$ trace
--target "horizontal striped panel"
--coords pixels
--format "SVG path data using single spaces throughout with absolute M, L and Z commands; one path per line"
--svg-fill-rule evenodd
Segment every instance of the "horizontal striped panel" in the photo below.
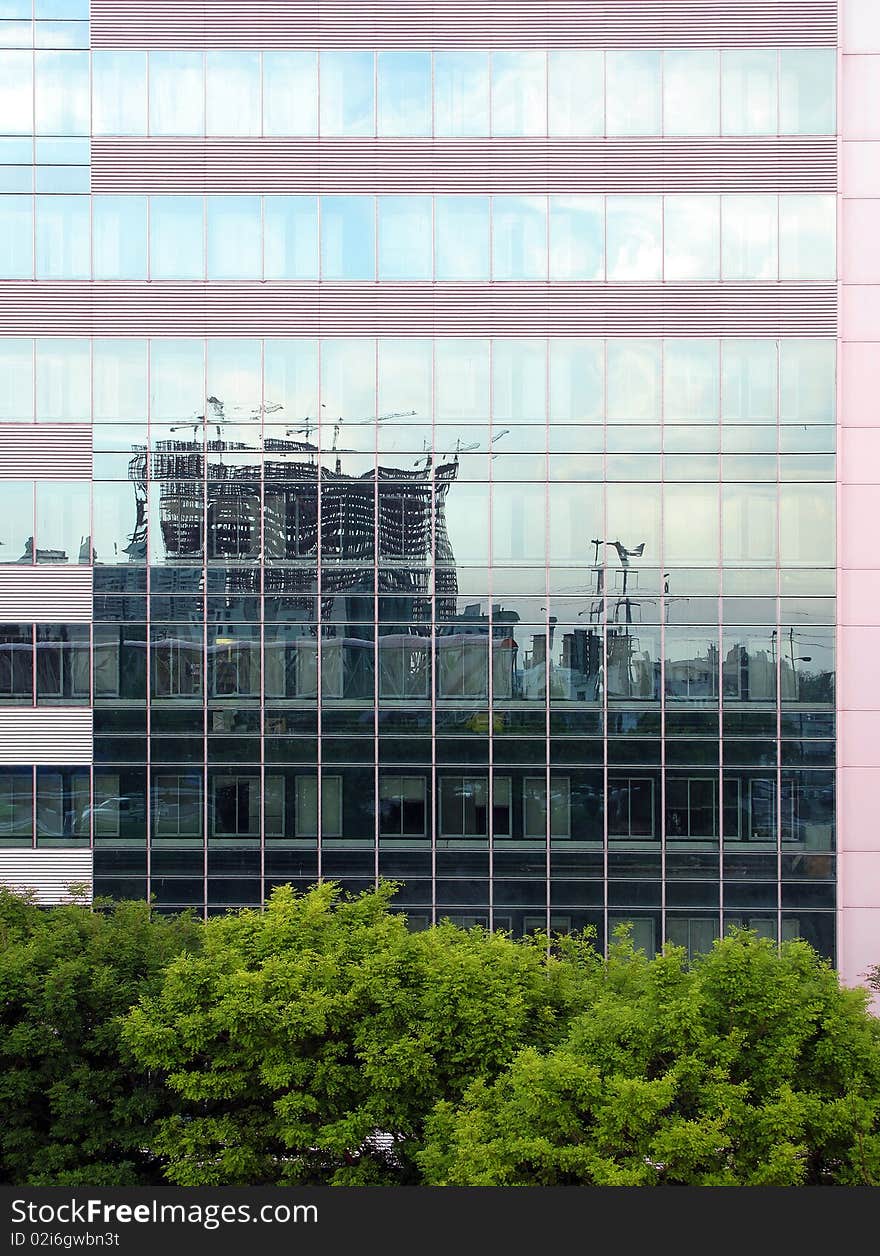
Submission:
M 2 423 L 0 427 L 0 479 L 90 479 L 92 474 L 92 438 L 90 425 L 84 424 L 16 424 Z
M 23 707 L 0 709 L 0 765 L 89 765 L 92 760 L 92 709 L 80 707 Z
M 23 565 L 19 566 L 0 566 L 0 620 L 5 622 L 88 623 L 92 616 L 93 577 L 91 567 L 67 565 Z
M 361 282 L 129 282 L 96 283 L 8 282 L 0 285 L 0 325 L 14 335 L 165 335 L 169 336 L 316 335 L 501 335 L 505 336 L 568 335 L 834 335 L 836 328 L 837 286 L 832 283 L 650 283 L 508 282 L 503 283 Z
M 93 859 L 91 849 L 46 848 L 42 849 L 8 848 L 0 850 L 0 885 L 16 893 L 34 895 L 37 902 L 43 905 L 55 905 L 74 901 L 91 903 L 93 895 Z M 84 894 L 78 891 L 84 886 Z
M 837 32 L 836 0 L 564 0 L 306 0 L 272 0 L 258 5 L 227 0 L 91 0 L 91 35 L 93 47 L 145 48 L 204 47 L 522 47 L 537 46 L 584 47 L 741 46 L 765 44 L 835 44 Z
M 95 139 L 92 145 L 92 191 L 101 193 L 236 192 L 440 193 L 542 193 L 704 191 L 836 191 L 837 147 L 835 138 L 798 137 L 766 138 L 500 139 L 127 138 Z

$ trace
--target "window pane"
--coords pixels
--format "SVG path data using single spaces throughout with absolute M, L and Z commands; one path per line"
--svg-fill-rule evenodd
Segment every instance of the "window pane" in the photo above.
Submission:
M 35 52 L 35 128 L 37 134 L 58 135 L 89 135 L 89 52 Z
M 669 280 L 718 279 L 720 266 L 720 202 L 718 197 L 701 195 L 674 195 L 665 197 L 664 240 L 664 279 Z
M 548 134 L 553 135 L 602 135 L 604 131 L 604 69 L 602 52 L 587 50 L 552 50 L 548 55 Z
M 614 51 L 606 52 L 607 134 L 612 135 L 658 135 L 661 129 L 661 68 L 660 53 L 656 51 Z
M 601 280 L 604 275 L 604 202 L 601 196 L 550 196 L 549 201 L 550 229 L 550 278 L 554 280 Z
M 318 361 L 317 342 L 312 340 L 286 340 L 266 339 L 264 350 L 264 389 L 266 407 L 279 407 L 277 417 L 279 421 L 297 425 L 310 417 L 314 424 L 318 410 Z
M 439 136 L 468 136 L 489 135 L 489 76 L 488 53 L 468 52 L 436 52 L 434 58 L 435 134 Z
M 90 243 L 89 198 L 84 196 L 36 196 L 36 278 L 53 279 L 86 279 L 90 277 Z
M 722 197 L 722 279 L 777 279 L 777 256 L 778 214 L 777 197 L 760 195 L 733 195 Z
M 665 484 L 664 489 L 664 563 L 717 563 L 719 559 L 719 515 L 717 486 L 694 484 Z
M 723 488 L 723 563 L 728 564 L 774 564 L 776 560 L 776 539 L 777 531 L 776 508 L 776 485 L 726 484 Z
M 722 342 L 722 416 L 728 422 L 775 422 L 777 411 L 777 352 L 775 342 L 767 340 L 730 340 Z
M 90 559 L 89 549 L 90 521 L 90 487 L 89 483 L 68 481 L 42 482 L 36 482 L 37 563 L 88 563 Z
M 326 196 L 321 199 L 321 225 L 322 279 L 375 279 L 374 226 L 375 201 L 371 196 Z
M 432 198 L 428 196 L 386 196 L 378 198 L 379 279 L 432 279 Z
M 784 195 L 779 198 L 779 274 L 781 279 L 833 279 L 836 274 L 836 198 L 832 195 Z
M 0 343 L 0 420 L 31 421 L 34 415 L 33 365 L 33 341 L 28 338 L 1 338 Z
M 22 196 L 0 196 L 0 278 L 9 279 L 33 278 L 33 200 L 30 195 Z
M 427 52 L 388 52 L 378 53 L 378 134 L 390 136 L 427 136 L 431 134 L 431 54 Z
M 539 196 L 499 196 L 492 199 L 493 275 L 494 280 L 547 279 L 546 226 L 547 199 Z
M 658 196 L 608 196 L 607 201 L 607 280 L 659 280 L 662 275 L 662 198 Z
M 607 341 L 607 413 L 609 422 L 653 422 L 660 418 L 660 342 L 653 340 L 636 340 L 617 339 Z
M 480 196 L 437 196 L 435 200 L 436 274 L 437 280 L 472 279 L 489 279 L 489 198 Z
M 32 481 L 5 481 L 2 489 L 4 509 L 0 513 L 0 563 L 33 563 L 34 505 L 34 487 Z
M 604 404 L 604 346 L 600 340 L 573 340 L 554 338 L 550 342 L 550 423 L 571 423 L 596 422 L 601 420 Z
M 835 48 L 785 48 L 780 50 L 780 118 L 779 129 L 781 134 L 834 134 L 836 125 L 836 53 Z
M 318 202 L 315 196 L 266 196 L 264 200 L 264 255 L 265 279 L 316 279 L 319 273 L 318 252 Z
M 444 339 L 435 340 L 436 418 L 439 422 L 475 421 L 486 423 L 489 417 L 489 341 L 480 339 Z
M 491 59 L 492 87 L 492 130 L 494 135 L 535 135 L 546 134 L 546 81 L 545 74 L 546 60 L 544 52 L 493 52 Z
M 496 339 L 493 344 L 493 419 L 496 423 L 517 422 L 544 424 L 546 415 L 546 342 L 542 340 L 508 340 Z
M 90 347 L 88 339 L 56 338 L 38 338 L 35 343 L 36 413 L 38 421 L 71 421 L 88 422 L 91 414 Z
M 775 134 L 777 130 L 777 53 L 775 49 L 743 50 L 722 51 L 722 134 L 741 135 Z
M 321 135 L 369 136 L 374 134 L 374 69 L 372 52 L 323 51 L 320 55 L 320 87 Z
M 203 198 L 199 196 L 153 196 L 150 202 L 150 266 L 152 279 L 201 279 L 204 275 Z
M 719 374 L 719 350 L 717 341 L 667 339 L 664 343 L 663 381 L 664 385 L 664 420 L 668 423 L 692 422 L 697 423 L 718 422 L 720 385 Z
M 262 233 L 260 197 L 255 196 L 208 196 L 206 200 L 207 222 L 207 279 L 242 279 L 262 277 Z
M 92 199 L 93 262 L 95 279 L 147 279 L 147 204 L 145 196 L 115 195 L 95 195 Z
M 265 51 L 263 55 L 263 129 L 265 135 L 316 135 L 318 128 L 318 97 L 317 54 L 313 52 L 283 51 Z
M 33 133 L 33 70 L 32 53 L 28 51 L 0 51 L 0 133 L 7 135 L 29 135 Z
M 114 339 L 95 339 L 93 343 L 93 402 L 96 421 L 137 420 L 143 421 L 147 415 L 147 341 L 142 339 Z
M 154 419 L 178 419 L 201 418 L 205 407 L 205 391 L 204 340 L 181 339 L 159 340 L 151 341 L 151 412 Z
M 162 52 L 154 51 L 149 54 L 149 77 L 150 133 L 156 135 L 198 135 L 204 133 L 204 77 L 203 56 L 202 52 Z
M 836 343 L 830 340 L 802 340 L 782 339 L 780 343 L 780 423 L 834 423 L 836 409 Z
M 95 50 L 92 55 L 93 131 L 95 135 L 145 135 L 147 128 L 147 55 L 143 52 L 113 51 Z
M 781 484 L 779 488 L 780 498 L 780 565 L 833 566 L 835 559 L 835 484 Z
M 663 55 L 664 133 L 668 135 L 717 135 L 719 131 L 720 66 L 718 52 L 714 50 L 687 49 L 665 51 Z
M 209 51 L 206 55 L 206 133 L 210 135 L 259 135 L 261 130 L 260 107 L 260 56 L 255 52 Z

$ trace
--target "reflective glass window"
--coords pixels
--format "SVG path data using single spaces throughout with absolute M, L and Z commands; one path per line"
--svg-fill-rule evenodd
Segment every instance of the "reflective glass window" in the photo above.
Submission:
M 725 564 L 747 565 L 752 564 L 776 564 L 777 506 L 775 485 L 753 484 L 725 484 L 723 488 L 723 560 Z
M 836 410 L 836 343 L 830 340 L 805 340 L 785 338 L 780 341 L 780 423 L 834 423 Z
M 606 275 L 608 280 L 659 280 L 662 276 L 662 198 L 658 196 L 608 196 L 606 211 Z
M 374 134 L 374 53 L 366 51 L 322 51 L 320 55 L 320 134 L 332 136 L 366 136 Z
M 547 275 L 547 198 L 535 196 L 495 196 L 492 202 L 493 276 L 495 280 L 545 279 Z
M 313 196 L 279 196 L 265 196 L 263 205 L 264 265 L 265 279 L 317 279 L 319 272 L 318 247 L 318 199 Z
M 0 772 L 0 840 L 5 845 L 30 845 L 33 834 L 33 783 L 32 768 L 2 768 Z
M 134 51 L 112 51 L 95 49 L 92 54 L 93 133 L 97 135 L 145 135 L 147 130 L 147 53 Z
M 34 128 L 33 68 L 32 52 L 28 51 L 0 50 L 0 133 L 7 135 L 31 135 Z
M 262 214 L 260 197 L 255 196 L 207 196 L 206 202 L 207 250 L 207 279 L 245 279 L 262 278 Z
M 836 126 L 836 50 L 831 47 L 811 48 L 782 48 L 779 55 L 780 93 L 780 110 L 779 129 L 781 134 L 834 134 Z
M 435 200 L 436 279 L 441 280 L 470 279 L 487 279 L 489 275 L 489 198 L 482 196 L 437 196 Z
M 551 50 L 548 55 L 548 134 L 565 136 L 586 135 L 602 135 L 604 131 L 604 55 L 601 51 L 585 50 Z
M 733 135 L 775 134 L 777 130 L 777 53 L 775 49 L 731 49 L 722 51 L 722 134 Z
M 147 201 L 145 196 L 131 195 L 94 195 L 92 200 L 93 274 L 95 279 L 147 279 Z
M 433 274 L 432 198 L 428 196 L 379 196 L 378 201 L 378 279 L 431 279 Z
M 435 134 L 439 136 L 470 136 L 489 135 L 489 59 L 487 53 L 467 51 L 437 51 L 434 56 L 434 120 Z
M 31 421 L 34 415 L 33 367 L 33 342 L 28 338 L 0 338 L 0 420 Z
M 261 106 L 260 53 L 254 52 L 211 50 L 206 53 L 206 132 L 210 135 L 228 136 L 237 135 L 259 135 L 261 131 Z
M 779 488 L 780 504 L 780 565 L 833 566 L 835 559 L 835 484 L 781 484 Z
M 288 424 L 295 424 L 294 430 L 299 436 L 298 426 L 316 422 L 318 410 L 318 351 L 317 340 L 273 339 L 264 341 L 264 390 L 267 420 L 270 416 Z
M 363 280 L 375 278 L 375 199 L 368 196 L 326 196 L 321 198 L 321 274 L 324 279 L 340 279 Z
M 35 66 L 35 129 L 37 134 L 54 135 L 88 135 L 90 126 L 89 87 L 89 52 L 59 52 L 39 51 L 34 54 Z
M 204 205 L 202 196 L 163 196 L 150 197 L 150 270 L 152 279 L 199 279 L 204 277 Z
M 514 136 L 547 134 L 546 54 L 536 51 L 495 51 L 491 57 L 491 75 L 492 79 L 491 112 L 493 134 Z
M 722 197 L 722 279 L 777 279 L 778 210 L 777 196 L 741 194 Z
M 154 339 L 150 345 L 150 378 L 151 416 L 155 419 L 182 420 L 202 420 L 205 407 L 205 341 L 194 339 Z
M 148 410 L 147 340 L 142 339 L 96 338 L 93 343 L 93 400 L 95 421 L 145 420 Z
M 663 130 L 666 135 L 718 135 L 720 120 L 720 68 L 718 51 L 706 49 L 669 49 L 663 53 Z
M 0 278 L 7 279 L 33 278 L 34 270 L 33 200 L 30 195 L 0 195 Z
M 658 420 L 660 415 L 660 346 L 657 340 L 614 339 L 607 342 L 607 417 L 609 422 L 652 422 Z
M 318 86 L 317 53 L 308 51 L 273 51 L 263 52 L 263 130 L 265 135 L 316 135 L 318 128 Z
M 604 407 L 604 344 L 598 340 L 564 339 L 552 338 L 549 347 L 550 403 L 550 420 L 556 423 L 570 423 L 597 422 L 601 420 Z
M 551 280 L 601 280 L 604 276 L 604 202 L 601 196 L 551 196 L 549 200 L 550 276 Z
M 149 55 L 149 99 L 150 133 L 156 135 L 199 135 L 204 133 L 204 57 L 202 52 L 176 52 L 152 51 Z
M 90 484 L 80 481 L 37 481 L 36 486 L 36 563 L 89 563 L 90 513 Z
M 708 423 L 717 421 L 719 412 L 720 384 L 719 342 L 711 340 L 686 340 L 669 338 L 664 343 L 663 381 L 664 385 L 664 422 L 669 423 Z
M 32 481 L 9 481 L 3 483 L 3 498 L 4 508 L 0 515 L 0 563 L 30 563 L 34 562 L 33 541 L 35 524 L 34 515 L 34 486 Z
M 784 195 L 779 198 L 779 275 L 781 279 L 833 279 L 836 274 L 836 198 L 832 195 Z
M 431 56 L 430 52 L 385 51 L 378 53 L 377 66 L 378 112 L 377 134 L 389 136 L 426 136 L 432 133 L 432 75 Z
M 658 135 L 661 130 L 661 54 L 651 50 L 609 50 L 606 54 L 606 127 L 608 135 Z
M 92 541 L 95 562 L 106 565 L 117 564 L 144 563 L 147 557 L 146 544 L 147 513 L 146 508 L 146 486 L 139 473 L 142 466 L 145 474 L 145 461 L 133 457 L 126 459 L 131 480 L 118 482 L 95 480 L 93 484 Z
M 775 342 L 767 340 L 727 340 L 722 343 L 722 415 L 727 422 L 766 423 L 775 422 L 777 413 L 777 351 Z
M 489 341 L 481 339 L 442 338 L 435 341 L 435 377 L 436 417 L 438 422 L 474 421 L 486 423 L 489 416 Z
M 37 338 L 35 346 L 36 414 L 38 420 L 88 422 L 91 414 L 90 343 L 86 338 Z
M 703 195 L 672 195 L 665 198 L 664 211 L 664 279 L 669 280 L 718 279 L 720 267 L 720 203 L 718 197 Z
M 31 624 L 20 624 L 2 623 L 0 627 L 0 704 L 33 705 L 33 628 Z
M 36 196 L 35 201 L 36 216 L 35 233 L 36 255 L 36 275 L 38 279 L 88 279 L 90 275 L 90 241 L 89 198 L 84 196 Z

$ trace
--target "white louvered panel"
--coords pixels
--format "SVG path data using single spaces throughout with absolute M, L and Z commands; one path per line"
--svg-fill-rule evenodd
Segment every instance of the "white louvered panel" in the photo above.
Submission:
M 89 765 L 92 761 L 92 712 L 90 708 L 33 707 L 0 709 L 0 765 Z
M 536 193 L 721 191 L 835 191 L 837 183 L 837 139 L 810 137 L 663 139 L 498 139 L 130 138 L 94 139 L 92 146 L 92 191 L 102 193 L 215 192 L 219 193 L 324 192 Z
M 91 428 L 86 424 L 19 424 L 1 423 L 0 428 L 0 479 L 92 479 L 92 443 Z
M 38 903 L 45 905 L 68 903 L 72 901 L 91 903 L 93 895 L 93 861 L 91 849 L 74 849 L 52 848 L 38 849 L 8 848 L 0 850 L 0 885 L 16 893 L 34 895 Z
M 93 47 L 466 47 L 521 47 L 538 46 L 583 47 L 742 46 L 762 44 L 835 44 L 837 32 L 836 0 L 540 0 L 363 0 L 275 0 L 257 5 L 236 0 L 91 0 L 91 26 Z
M 56 566 L 10 565 L 0 567 L 0 621 L 7 622 L 88 623 L 92 616 L 93 592 L 92 570 L 88 567 L 62 565 Z
M 507 282 L 503 283 L 359 282 L 275 282 L 31 283 L 10 281 L 0 285 L 0 322 L 11 335 L 280 335 L 610 335 L 833 335 L 836 330 L 837 289 L 834 283 L 651 283 Z

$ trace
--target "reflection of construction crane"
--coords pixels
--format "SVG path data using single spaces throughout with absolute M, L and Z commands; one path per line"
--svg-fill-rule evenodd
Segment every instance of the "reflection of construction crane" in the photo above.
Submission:
M 445 457 L 452 455 L 456 464 L 460 454 L 474 451 L 480 447 L 480 442 L 476 441 L 465 443 L 459 437 L 456 441 L 454 450 L 447 451 L 440 456 Z M 429 441 L 423 441 L 423 455 L 415 461 L 413 465 L 417 467 L 424 461 L 426 469 L 432 464 L 432 457 L 430 445 Z
M 392 419 L 416 416 L 417 410 L 388 412 L 379 415 L 374 418 L 370 416 L 356 421 L 351 425 L 360 426 L 380 422 Z M 340 430 L 344 422 L 343 416 L 339 416 L 334 424 L 332 444 L 330 452 L 337 452 L 337 447 Z M 341 472 L 341 459 L 337 456 L 335 468 L 337 474 Z

